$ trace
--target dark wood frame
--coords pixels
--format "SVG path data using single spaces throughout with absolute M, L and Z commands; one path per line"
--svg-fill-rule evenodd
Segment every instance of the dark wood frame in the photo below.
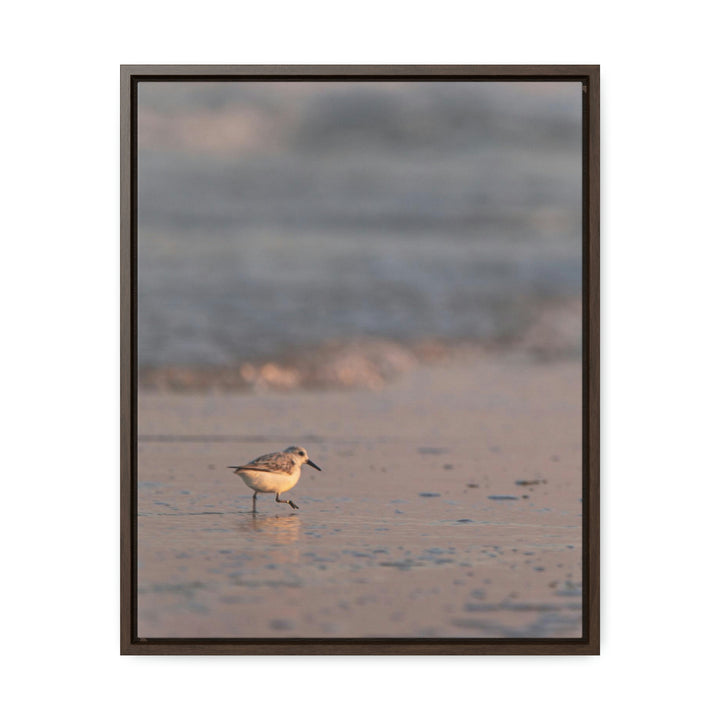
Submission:
M 150 655 L 312 654 L 525 654 L 529 655 L 600 654 L 600 548 L 599 539 L 600 517 L 600 242 L 600 68 L 596 65 L 363 66 L 301 65 L 272 66 L 178 65 L 152 65 L 148 66 L 121 66 L 121 193 L 121 519 L 121 606 L 120 641 L 121 654 Z M 577 639 L 236 639 L 138 639 L 135 632 L 136 602 L 137 373 L 136 358 L 137 324 L 136 237 L 136 118 L 137 82 L 154 80 L 219 81 L 246 80 L 358 80 L 579 81 L 583 84 L 583 448 L 583 636 Z

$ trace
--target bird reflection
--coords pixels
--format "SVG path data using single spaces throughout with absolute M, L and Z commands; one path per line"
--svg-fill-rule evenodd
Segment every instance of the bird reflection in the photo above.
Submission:
M 256 514 L 247 514 L 238 526 L 241 531 L 249 533 L 256 533 L 261 535 L 261 542 L 285 545 L 294 544 L 299 538 L 302 521 L 298 515 L 285 515 L 267 516 Z

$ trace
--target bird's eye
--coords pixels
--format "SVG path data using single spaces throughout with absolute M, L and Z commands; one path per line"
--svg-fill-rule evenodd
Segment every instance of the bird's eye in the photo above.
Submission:
M 305 452 L 301 450 L 299 452 L 298 450 L 298 454 L 301 456 L 304 456 L 305 454 Z

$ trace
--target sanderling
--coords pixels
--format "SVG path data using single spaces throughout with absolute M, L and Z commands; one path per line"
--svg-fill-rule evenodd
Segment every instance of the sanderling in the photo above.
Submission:
M 316 469 L 321 470 L 318 466 L 309 459 L 307 451 L 303 448 L 298 446 L 291 446 L 280 452 L 275 452 L 260 456 L 248 464 L 240 466 L 228 466 L 228 469 L 233 469 L 235 474 L 239 475 L 248 487 L 254 490 L 253 499 L 253 513 L 256 513 L 256 498 L 258 493 L 276 493 L 275 501 L 279 503 L 287 503 L 294 509 L 300 509 L 292 500 L 280 500 L 279 495 L 295 486 L 299 480 L 302 465 L 306 463 Z

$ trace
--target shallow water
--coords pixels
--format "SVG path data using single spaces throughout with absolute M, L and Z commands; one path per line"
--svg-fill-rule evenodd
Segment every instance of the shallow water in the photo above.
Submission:
M 311 439 L 310 454 L 324 472 L 305 467 L 299 484 L 285 495 L 301 506 L 297 512 L 274 502 L 274 495 L 259 495 L 256 515 L 251 510 L 251 491 L 224 467 L 278 443 L 269 438 L 161 436 L 141 435 L 139 447 L 138 586 L 139 636 L 154 637 L 577 637 L 581 631 L 581 512 L 578 448 L 564 436 L 540 438 L 534 446 L 519 434 L 498 445 L 489 430 L 484 444 L 449 427 L 449 435 L 430 446 L 419 423 L 392 436 L 375 426 L 376 438 L 343 439 L 331 432 L 332 404 L 355 399 L 356 423 L 389 399 L 381 395 L 289 395 L 272 397 L 199 398 L 149 397 L 145 417 L 163 417 L 174 406 L 174 423 L 208 424 L 208 419 L 256 413 L 263 405 L 271 418 L 279 412 L 289 427 L 314 406 L 318 416 L 330 416 L 330 426 Z M 523 495 L 515 495 L 516 482 L 541 474 L 544 482 L 523 486 Z
M 577 362 L 535 363 L 479 357 L 428 367 L 419 366 L 378 390 L 197 394 L 140 393 L 138 420 L 138 632 L 143 637 L 573 637 L 581 633 L 582 509 L 581 364 Z M 297 512 L 275 503 L 272 495 L 259 495 L 257 515 L 251 514 L 251 491 L 227 468 L 292 443 L 304 445 L 323 472 L 304 466 L 299 484 L 285 495 L 300 506 Z

